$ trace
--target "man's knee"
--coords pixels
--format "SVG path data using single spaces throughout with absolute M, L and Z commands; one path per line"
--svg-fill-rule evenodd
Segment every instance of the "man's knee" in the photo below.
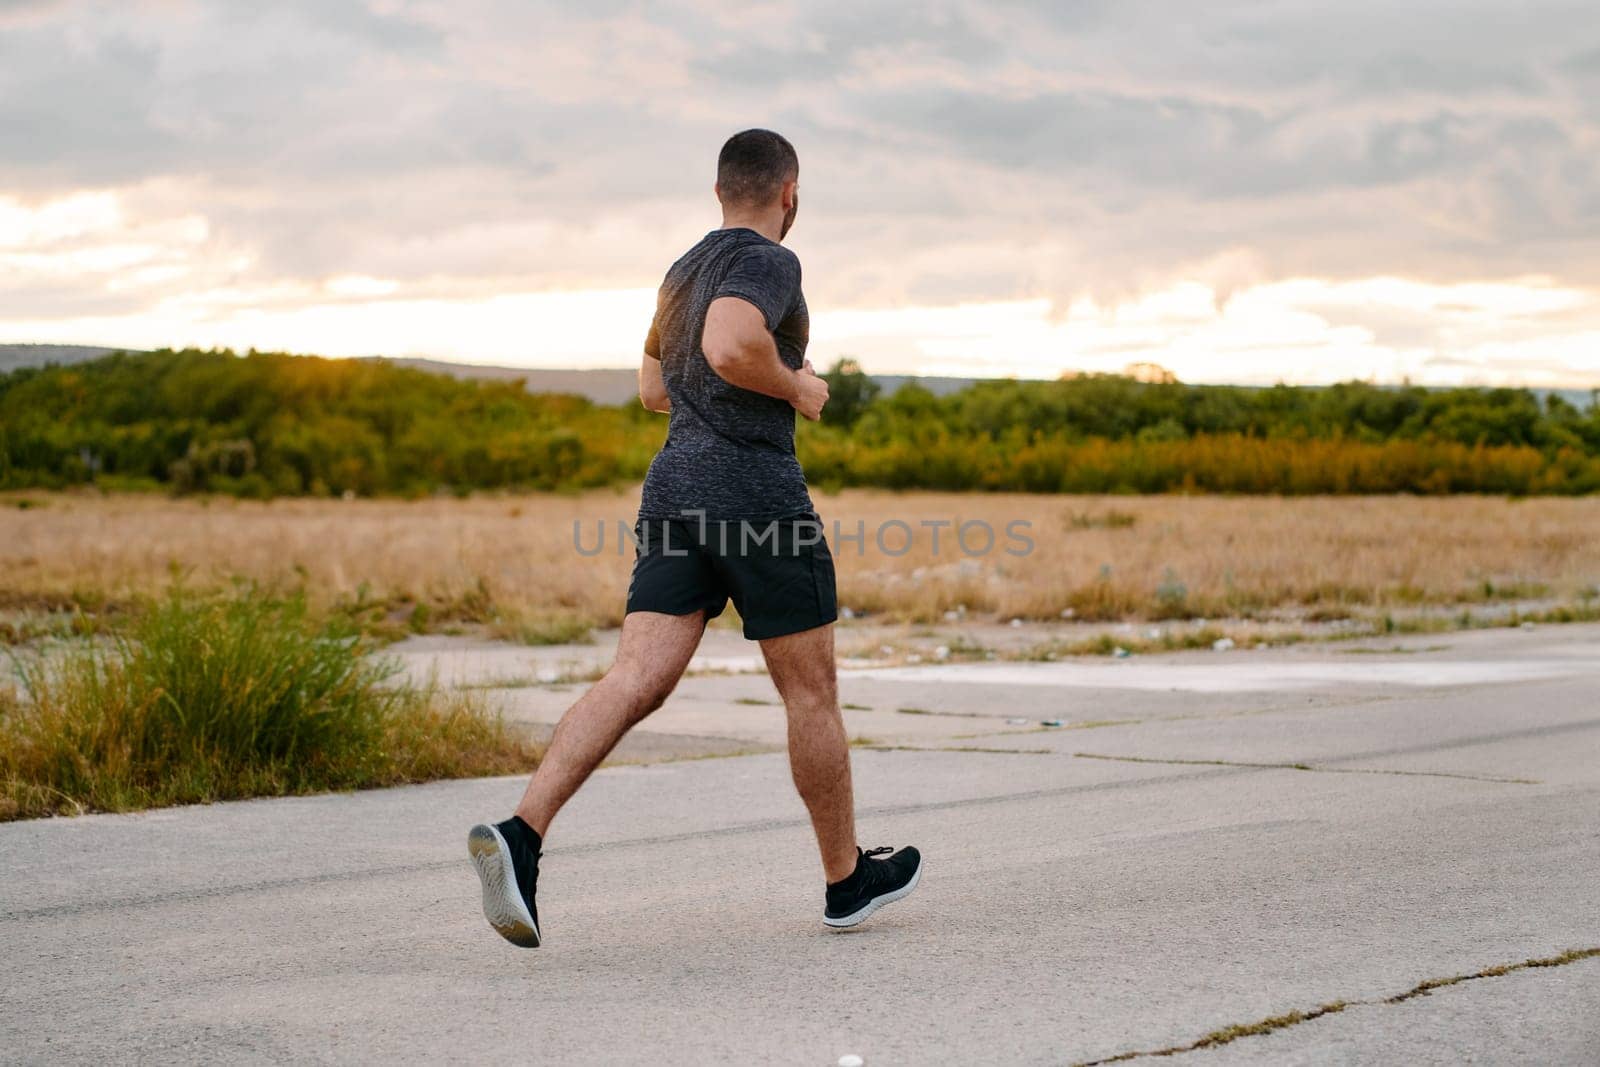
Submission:
M 675 687 L 673 684 L 658 684 L 646 687 L 642 692 L 639 701 L 639 706 L 642 714 L 649 714 L 662 707 Z
M 630 665 L 613 665 L 606 678 L 625 695 L 630 710 L 636 718 L 641 718 L 657 710 L 663 705 L 674 689 L 678 679 L 674 677 L 664 677 L 660 673 Z
M 840 714 L 836 692 L 832 686 L 819 685 L 790 691 L 784 695 L 785 706 L 790 715 L 804 717 L 826 716 Z

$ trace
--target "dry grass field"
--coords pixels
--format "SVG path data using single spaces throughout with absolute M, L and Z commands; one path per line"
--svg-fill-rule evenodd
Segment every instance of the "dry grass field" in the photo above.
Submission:
M 902 622 L 931 621 L 964 607 L 964 617 L 1047 619 L 1271 618 L 1315 620 L 1490 601 L 1593 605 L 1600 596 L 1600 498 L 1372 497 L 1088 497 L 847 491 L 815 498 L 826 523 L 865 541 L 836 541 L 842 603 L 858 614 Z M 0 498 L 0 607 L 11 620 L 74 608 L 94 613 L 160 590 L 177 578 L 202 589 L 242 579 L 278 589 L 304 587 L 313 603 L 359 605 L 369 616 L 402 631 L 481 623 L 502 636 L 532 642 L 565 640 L 619 622 L 633 550 L 619 547 L 619 523 L 630 526 L 637 498 L 626 492 L 418 500 L 177 500 L 153 495 L 11 494 Z M 953 527 L 976 520 L 990 524 L 996 541 L 987 553 L 982 527 L 968 527 L 964 552 Z M 585 550 L 593 553 L 600 523 L 605 525 L 604 551 L 586 556 L 575 547 L 575 522 Z M 943 522 L 936 551 L 929 523 Z

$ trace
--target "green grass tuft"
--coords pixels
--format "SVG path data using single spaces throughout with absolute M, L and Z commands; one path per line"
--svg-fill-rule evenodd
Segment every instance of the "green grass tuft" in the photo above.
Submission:
M 591 623 L 575 615 L 557 612 L 516 613 L 493 619 L 489 628 L 491 636 L 527 646 L 542 646 L 592 643 Z
M 277 598 L 244 589 L 223 597 L 198 597 L 176 588 L 106 640 L 82 642 L 53 655 L 13 659 L 18 683 L 0 691 L 0 819 L 134 809 L 256 796 L 284 795 L 525 770 L 536 754 L 466 697 L 400 681 L 398 662 L 376 654 L 346 616 L 314 621 L 301 597 Z

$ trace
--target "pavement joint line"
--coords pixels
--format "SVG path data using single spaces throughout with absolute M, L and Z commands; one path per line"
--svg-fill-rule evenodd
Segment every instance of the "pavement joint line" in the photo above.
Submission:
M 1108 1057 L 1075 1063 L 1073 1067 L 1097 1067 L 1141 1058 L 1168 1057 L 1223 1046 L 1247 1037 L 1266 1036 L 1312 1020 L 1358 1007 L 1396 1006 L 1430 994 L 1435 990 L 1471 981 L 1500 977 L 1523 970 L 1558 967 L 1600 956 L 1600 946 L 1580 949 L 1570 949 L 1555 956 L 1526 959 L 1516 963 L 1491 966 L 1474 972 L 1425 980 L 1405 991 L 1388 997 L 1331 1001 L 1307 1010 L 1295 1010 L 1249 1023 L 1229 1025 L 1212 1031 L 1192 1043 L 1147 1050 L 1135 1050 Z
M 0 912 L 0 923 L 78 914 L 93 910 L 154 906 L 172 902 L 226 897 L 240 893 L 442 870 L 456 866 L 456 861 L 433 861 L 427 863 L 295 877 L 253 884 L 184 890 L 84 904 L 65 904 Z M 860 810 L 858 816 L 876 817 L 1043 799 L 1108 789 L 1139 788 L 1180 781 L 1199 780 L 1279 767 L 1195 761 L 1212 769 L 1199 772 L 1078 785 L 908 805 L 890 805 Z M 765 821 L 714 829 L 548 850 L 553 854 L 578 855 L 601 851 L 809 826 L 807 818 Z M 1340 761 L 1372 758 L 1471 746 L 1509 739 L 1536 737 L 1600 726 L 1600 719 L 1484 736 L 1442 744 L 1340 757 Z M 1188 765 L 1177 761 L 1157 761 L 1162 763 Z M 1143 762 L 1137 758 L 1122 758 L 1130 762 Z
M 0 911 L 0 924 L 62 917 L 87 913 L 225 898 L 243 893 L 259 893 L 339 882 L 404 876 L 465 867 L 465 861 L 453 859 L 280 878 L 236 885 L 200 887 L 82 903 L 69 903 Z M 1032 801 L 1109 790 L 1132 789 L 1234 776 L 1250 769 L 1221 767 L 1201 771 L 1092 783 L 913 804 L 887 805 L 858 809 L 857 818 L 888 817 L 934 811 Z M 811 827 L 809 817 L 764 820 L 718 828 L 545 849 L 545 855 L 574 856 L 716 838 Z
M 1039 726 L 1022 729 L 987 731 L 969 734 L 952 735 L 952 739 L 976 739 L 1062 730 L 1144 725 L 1160 725 L 1182 722 L 1211 722 L 1284 713 L 1309 715 L 1329 711 L 1340 711 L 1402 701 L 1419 702 L 1432 699 L 1436 690 L 1425 690 L 1418 693 L 1390 693 L 1319 703 L 1291 703 L 1210 713 L 1190 713 L 1155 717 L 1069 722 L 1060 727 L 1050 728 Z M 1567 723 L 1537 729 L 1558 731 L 1591 725 Z M 1438 694 L 1451 695 L 1447 690 L 1440 689 Z
M 1015 736 L 1026 734 L 1054 732 L 1066 730 L 1083 730 L 1110 727 L 1139 725 L 1151 722 L 1175 721 L 1166 719 L 1121 719 L 1117 720 L 1087 720 L 1075 722 L 1067 722 L 1059 727 L 1046 727 L 1039 725 L 1018 729 L 987 731 L 978 733 L 951 735 L 950 740 L 977 740 L 985 738 Z
M 1482 735 L 1448 741 L 1391 749 L 1370 751 L 1333 757 L 1320 761 L 1321 765 L 1314 767 L 1308 764 L 1278 763 L 1250 764 L 1208 760 L 1161 759 L 1138 757 L 1102 757 L 1130 762 L 1150 762 L 1184 764 L 1315 770 L 1333 773 L 1364 772 L 1474 778 L 1478 776 L 1456 775 L 1445 772 L 1409 772 L 1394 770 L 1334 767 L 1329 765 L 1384 758 L 1441 752 L 1509 741 L 1536 739 L 1592 729 L 1600 728 L 1600 718 Z M 1516 784 L 1543 784 L 1537 781 L 1520 779 L 1499 779 L 1485 776 L 1483 780 L 1512 782 Z M 1097 758 L 1093 754 L 1079 753 L 1086 758 Z
M 218 898 L 236 894 L 375 877 L 397 876 L 447 869 L 457 865 L 455 861 L 434 861 L 427 863 L 280 879 L 256 884 L 191 889 L 87 904 L 65 904 L 0 912 L 0 923 L 78 914 L 90 911 L 159 905 L 172 902 Z M 1136 788 L 1235 775 L 1268 768 L 1220 764 L 1203 771 L 1052 788 L 907 805 L 890 805 L 859 810 L 858 817 L 878 817 L 1052 798 L 1102 790 Z M 548 850 L 551 854 L 579 855 L 602 851 L 810 826 L 808 818 L 765 821 L 714 829 Z M 1478 737 L 1450 743 L 1341 757 L 1341 761 L 1407 754 L 1525 738 L 1600 726 L 1600 719 Z
M 722 752 L 688 751 L 678 754 L 660 755 L 640 754 L 636 756 L 625 755 L 615 758 L 609 756 L 600 763 L 599 768 L 642 767 L 722 759 L 734 759 L 786 751 L 782 745 L 775 743 L 757 743 L 735 738 L 719 738 L 708 735 L 698 735 L 699 739 L 747 745 L 747 747 Z M 675 735 L 656 733 L 657 737 L 672 738 L 690 738 L 697 735 Z
M 1077 758 L 1134 763 L 1219 766 L 1264 769 L 1284 769 L 1319 773 L 1342 774 L 1366 774 L 1445 778 L 1503 784 L 1537 785 L 1542 783 L 1534 779 L 1502 777 L 1433 771 L 1373 768 L 1353 768 L 1321 766 L 1305 762 L 1253 762 L 1212 759 L 1159 758 L 1076 752 L 1071 755 Z
M 969 734 L 952 735 L 952 739 L 971 739 L 1063 730 L 1161 724 L 1196 721 L 1210 722 L 1282 713 L 1296 713 L 1307 714 L 1331 710 L 1340 710 L 1398 701 L 1412 698 L 1410 694 L 1386 694 L 1355 699 L 1346 699 L 1335 702 L 1279 704 L 1258 708 L 1247 708 L 1207 714 L 1193 713 L 1139 718 L 1069 721 L 1062 726 L 1049 728 L 1038 726 L 1022 729 L 987 731 Z M 1001 716 L 980 716 L 999 720 Z
M 910 744 L 871 744 L 853 746 L 870 751 L 895 752 L 946 752 L 1015 755 L 1061 755 L 1061 753 L 1048 749 L 1001 748 L 973 746 L 922 746 Z
M 1412 755 L 1448 751 L 1508 741 L 1539 739 L 1568 733 L 1600 728 L 1600 719 L 1586 719 L 1569 722 L 1427 744 L 1402 749 L 1378 750 L 1341 756 L 1327 762 L 1349 762 L 1400 755 Z
M 895 714 L 938 717 L 984 719 L 996 719 L 1002 717 L 980 712 L 970 712 L 926 709 L 906 706 L 894 708 Z

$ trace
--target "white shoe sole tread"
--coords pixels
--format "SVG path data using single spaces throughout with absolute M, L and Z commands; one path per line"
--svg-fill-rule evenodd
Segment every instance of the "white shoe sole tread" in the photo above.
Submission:
M 484 916 L 492 927 L 508 941 L 520 947 L 539 947 L 540 933 L 520 895 L 508 845 L 495 827 L 481 823 L 470 830 L 468 844 L 469 854 L 482 883 L 483 895 L 482 904 Z
M 922 864 L 920 859 L 912 877 L 907 884 L 899 889 L 875 898 L 853 913 L 840 917 L 823 916 L 825 925 L 834 928 L 848 928 L 859 924 L 883 906 L 905 898 L 916 888 L 920 880 Z

